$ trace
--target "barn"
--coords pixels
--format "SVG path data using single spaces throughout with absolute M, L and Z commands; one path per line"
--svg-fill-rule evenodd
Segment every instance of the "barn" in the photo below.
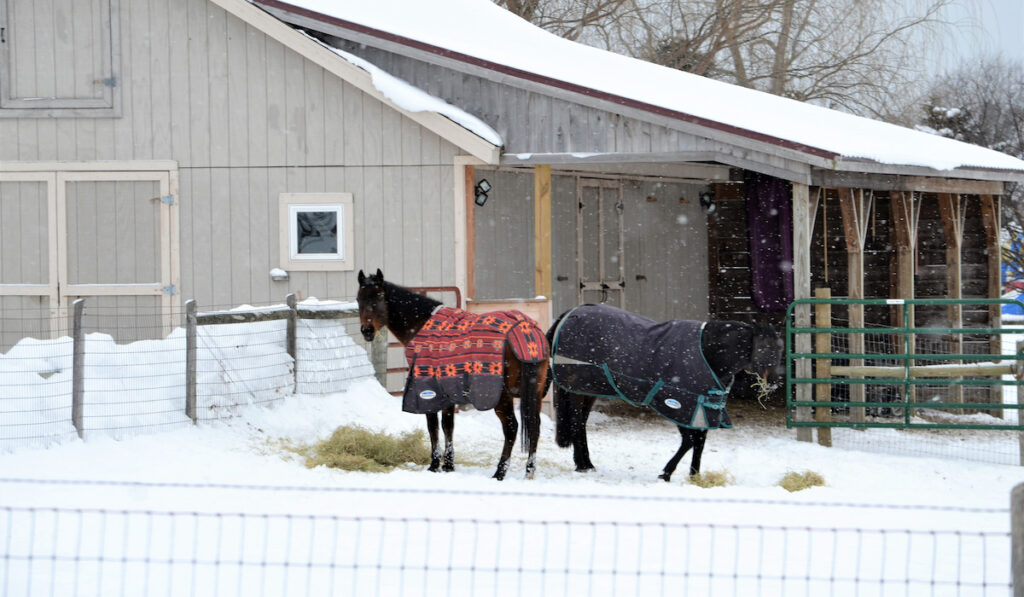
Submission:
M 475 304 L 523 300 L 553 314 L 583 302 L 608 302 L 654 318 L 778 317 L 793 298 L 810 297 L 813 287 L 830 287 L 835 297 L 999 297 L 999 203 L 1008 183 L 1024 181 L 1024 162 L 990 150 L 690 75 L 556 38 L 510 15 L 486 0 L 406 1 L 246 0 L 3 0 L 0 11 L 0 309 L 3 347 L 23 336 L 60 334 L 70 300 L 86 296 L 113 329 L 124 310 L 153 314 L 152 330 L 165 332 L 179 323 L 182 300 L 194 297 L 203 308 L 279 302 L 288 291 L 307 297 L 352 299 L 358 271 L 380 267 L 388 278 L 408 286 L 453 288 Z M 997 309 L 959 314 L 968 322 L 995 323 Z M 865 316 L 887 324 L 892 312 L 869 312 Z

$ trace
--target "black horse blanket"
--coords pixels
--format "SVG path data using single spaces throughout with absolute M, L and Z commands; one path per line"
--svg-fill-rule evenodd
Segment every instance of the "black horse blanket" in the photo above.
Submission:
M 693 429 L 727 428 L 733 426 L 724 407 L 729 388 L 723 386 L 708 364 L 701 350 L 703 322 L 679 320 L 660 322 L 609 306 L 588 304 L 573 309 L 562 318 L 555 330 L 551 349 L 553 380 L 561 388 L 575 393 L 607 398 L 618 398 L 639 406 L 646 406 L 680 426 Z
M 479 410 L 493 409 L 498 402 L 503 386 L 503 351 L 506 340 L 521 363 L 541 363 L 549 357 L 547 338 L 535 321 L 515 310 L 476 314 L 454 308 L 440 307 L 406 346 L 405 354 L 409 367 L 403 398 L 403 411 L 418 414 L 434 413 L 453 405 L 470 403 Z

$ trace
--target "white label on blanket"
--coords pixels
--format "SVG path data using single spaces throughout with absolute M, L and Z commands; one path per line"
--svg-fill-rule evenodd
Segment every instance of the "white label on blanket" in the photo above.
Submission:
M 433 390 L 423 390 L 419 395 L 420 399 L 429 400 L 435 398 L 436 394 Z
M 677 409 L 681 408 L 681 403 L 674 399 L 666 399 L 664 402 L 665 406 L 673 409 Z

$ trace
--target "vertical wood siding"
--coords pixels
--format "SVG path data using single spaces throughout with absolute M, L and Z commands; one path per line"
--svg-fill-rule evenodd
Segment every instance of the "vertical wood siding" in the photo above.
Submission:
M 123 117 L 66 119 L 0 118 L 0 160 L 176 160 L 180 167 L 181 294 L 207 308 L 282 301 L 288 291 L 321 298 L 353 299 L 358 268 L 382 268 L 389 278 L 408 285 L 452 285 L 455 281 L 454 250 L 453 159 L 459 152 L 454 146 L 205 0 L 119 0 Z M 278 198 L 280 193 L 342 191 L 354 193 L 355 272 L 292 272 L 288 282 L 272 282 L 268 272 L 278 265 Z M 97 237 L 90 253 L 86 237 L 77 238 L 83 265 L 113 252 L 131 252 L 131 247 L 103 245 Z M 6 248 L 15 223 L 5 215 L 16 208 L 5 204 L 1 238 Z M 35 252 L 37 261 L 45 263 L 45 252 Z

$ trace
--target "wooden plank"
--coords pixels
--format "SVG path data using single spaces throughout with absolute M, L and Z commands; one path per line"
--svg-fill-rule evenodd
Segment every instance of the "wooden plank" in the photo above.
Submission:
M 551 167 L 547 165 L 539 165 L 534 167 L 534 256 L 535 266 L 534 295 L 551 298 L 552 288 L 551 226 Z
M 231 98 L 228 83 L 233 67 L 229 60 L 228 22 L 232 19 L 224 11 L 209 3 L 207 18 L 207 35 L 206 39 L 208 44 L 206 60 L 209 68 L 208 79 L 212 82 L 209 86 L 209 102 L 206 107 L 209 115 L 209 137 L 203 141 L 209 144 L 209 165 L 213 167 L 226 167 L 231 165 L 231 127 L 232 123 L 231 112 L 237 108 L 230 104 Z
M 150 74 L 149 96 L 151 125 L 149 129 L 150 137 L 149 157 L 170 158 L 174 155 L 171 151 L 171 103 L 172 95 L 178 92 L 176 88 L 172 88 L 170 80 L 171 73 L 178 69 L 176 64 L 172 67 L 170 52 L 169 5 L 174 4 L 165 0 L 150 0 L 150 48 L 148 69 Z
M 232 15 L 227 15 L 225 24 L 224 63 L 228 69 L 226 78 L 218 80 L 217 87 L 223 88 L 226 95 L 228 111 L 226 115 L 227 128 L 225 142 L 227 146 L 227 164 L 235 168 L 251 165 L 249 153 L 252 146 L 261 144 L 262 140 L 251 138 L 249 110 L 254 106 L 250 102 L 250 96 L 257 95 L 260 89 L 249 83 L 249 67 L 248 42 L 245 23 Z
M 466 240 L 465 247 L 466 278 L 465 295 L 467 299 L 477 299 L 475 280 L 475 209 L 474 192 L 476 176 L 474 165 L 467 165 L 462 168 L 464 172 L 465 214 L 465 236 Z
M 831 304 L 815 304 L 815 327 L 822 328 L 832 328 L 831 315 Z M 820 333 L 815 335 L 815 350 L 820 354 L 828 354 L 832 352 L 830 333 Z M 823 383 L 815 385 L 815 402 L 831 402 L 832 384 Z M 827 379 L 831 377 L 831 359 L 817 359 L 815 377 L 822 379 Z M 815 421 L 825 423 L 832 422 L 831 407 L 827 406 L 817 406 L 815 410 Z M 832 436 L 830 427 L 818 427 L 818 443 L 823 446 L 832 447 Z M 814 298 L 827 299 L 831 298 L 831 292 L 829 288 L 816 288 Z

